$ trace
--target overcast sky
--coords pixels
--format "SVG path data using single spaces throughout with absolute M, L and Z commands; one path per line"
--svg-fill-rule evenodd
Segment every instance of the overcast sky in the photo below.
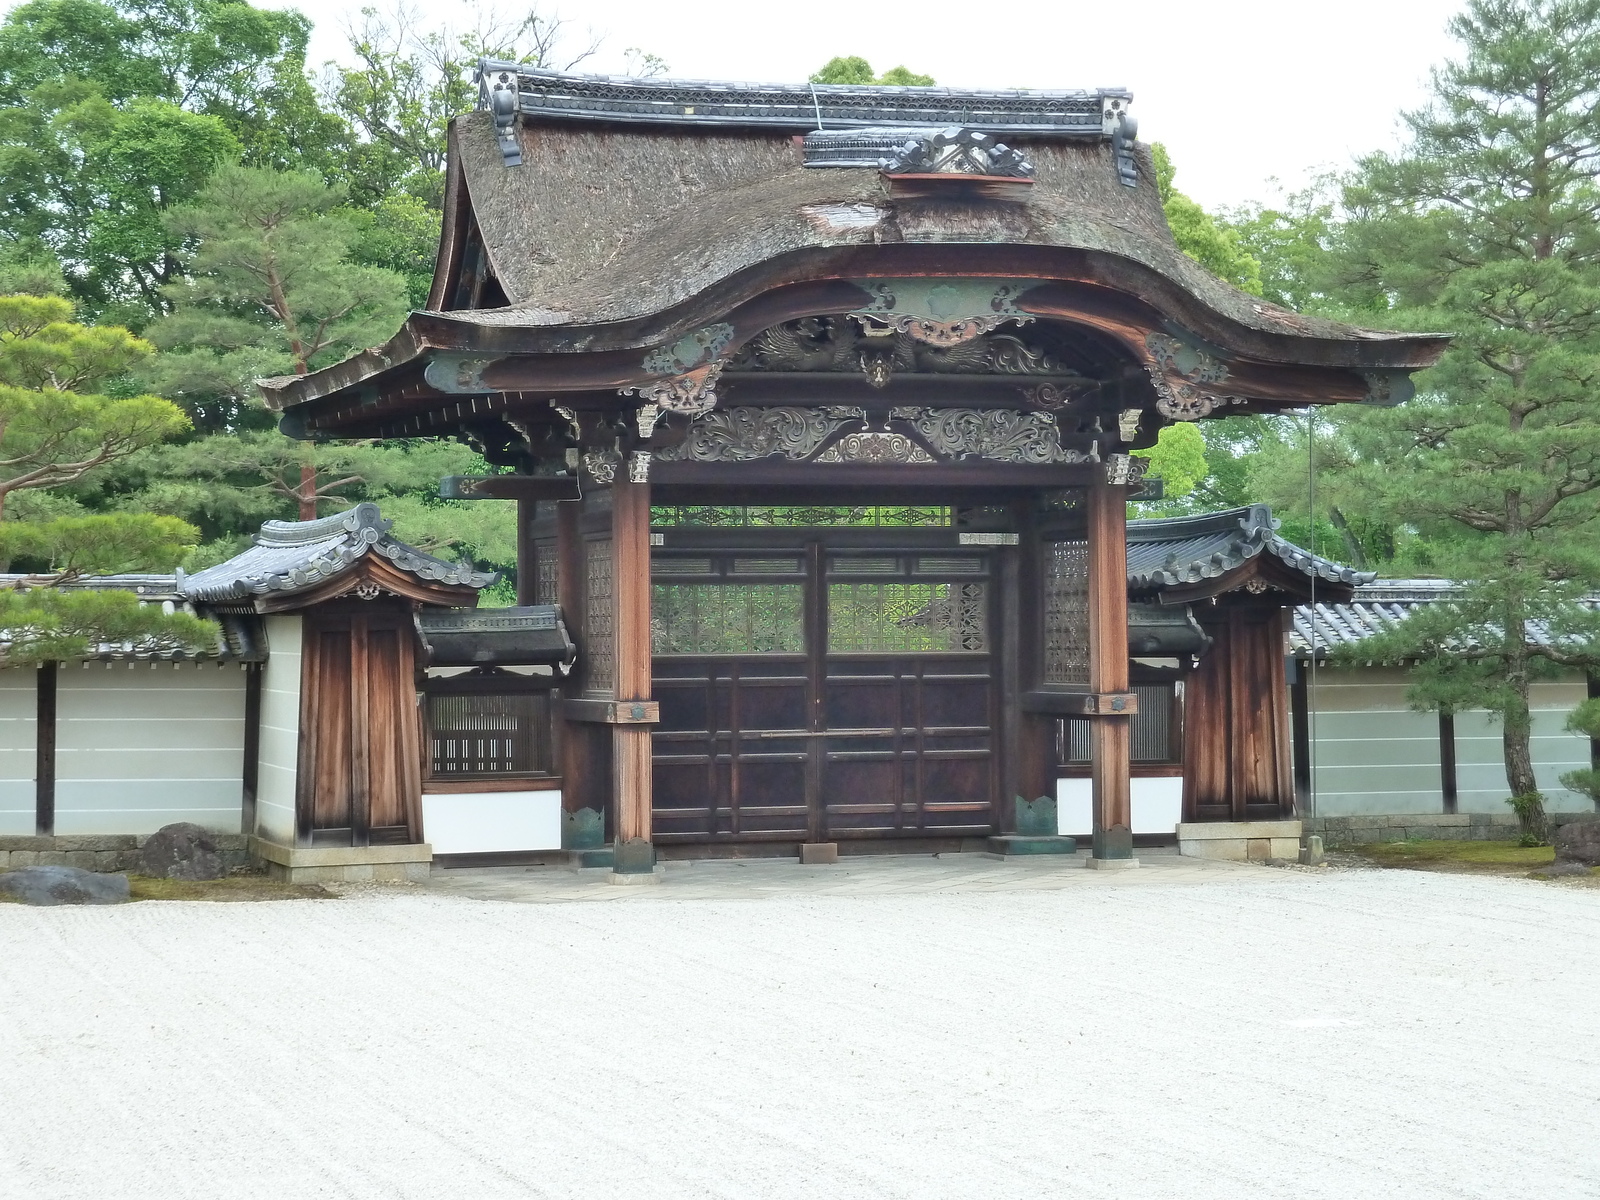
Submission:
M 1422 99 L 1429 68 L 1454 49 L 1443 28 L 1462 0 L 1145 0 L 1141 3 L 1086 3 L 1081 0 L 922 0 L 914 5 L 863 1 L 825 5 L 725 0 L 541 0 L 545 11 L 559 11 L 580 35 L 587 28 L 604 37 L 602 52 L 581 69 L 620 73 L 629 46 L 661 56 L 675 77 L 799 82 L 835 54 L 861 55 L 880 71 L 901 63 L 950 86 L 1130 87 L 1143 140 L 1165 142 L 1178 168 L 1178 186 L 1208 207 L 1271 199 L 1273 178 L 1292 190 L 1319 170 L 1346 165 L 1359 152 L 1396 145 L 1398 114 Z M 312 62 L 342 55 L 341 25 L 370 0 L 264 1 L 274 7 L 298 6 L 317 22 Z M 417 0 L 425 15 L 462 21 L 463 0 Z M 523 6 L 500 0 L 494 12 L 511 16 Z
M 1140 3 L 1087 3 L 1080 0 L 923 0 L 915 5 L 862 1 L 824 5 L 733 0 L 546 0 L 578 29 L 591 28 L 605 38 L 602 53 L 580 70 L 622 71 L 624 49 L 635 46 L 665 58 L 674 77 L 786 82 L 803 80 L 834 54 L 860 54 L 879 70 L 902 64 L 951 86 L 1130 87 L 1143 140 L 1165 142 L 1179 170 L 1178 185 L 1208 207 L 1270 198 L 1273 177 L 1293 188 L 1322 168 L 1347 164 L 1354 154 L 1396 143 L 1397 114 L 1421 100 L 1430 66 L 1454 50 L 1443 28 L 1462 0 L 1144 0 Z M 319 23 L 316 61 L 340 53 L 339 24 L 362 0 L 326 0 L 302 7 Z M 460 0 L 421 0 L 419 8 L 442 16 L 463 11 Z M 496 12 L 517 12 L 517 4 L 499 3 Z

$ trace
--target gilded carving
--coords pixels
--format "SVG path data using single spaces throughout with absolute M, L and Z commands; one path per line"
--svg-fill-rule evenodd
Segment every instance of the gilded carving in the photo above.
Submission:
M 674 344 L 657 349 L 643 360 L 643 370 L 655 375 L 675 375 L 687 372 L 718 357 L 731 342 L 735 331 L 728 323 L 716 323 L 687 334 Z
M 935 462 L 930 454 L 910 438 L 902 434 L 887 432 L 869 431 L 846 434 L 813 459 L 814 462 L 922 464 Z
M 614 481 L 620 457 L 615 450 L 596 450 L 582 454 L 582 463 L 584 471 L 599 485 L 608 485 Z

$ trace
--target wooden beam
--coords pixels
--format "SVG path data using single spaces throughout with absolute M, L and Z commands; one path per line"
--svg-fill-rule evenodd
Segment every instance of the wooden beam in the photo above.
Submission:
M 1439 714 L 1439 734 L 1441 769 L 1441 788 L 1443 803 L 1443 810 L 1447 815 L 1458 812 L 1458 789 L 1455 726 L 1453 714 L 1441 710 Z
M 525 606 L 537 603 L 535 596 L 539 566 L 537 548 L 531 532 L 537 515 L 537 502 L 531 499 L 517 499 L 516 504 L 517 533 L 516 538 L 517 572 L 516 588 L 518 605 Z
M 539 500 L 556 501 L 578 500 L 580 493 L 580 483 L 576 476 L 533 476 L 505 474 L 481 476 L 450 476 L 440 479 L 440 496 L 447 499 L 499 499 L 526 502 Z
M 614 695 L 617 711 L 649 713 L 651 692 L 650 484 L 619 478 L 614 486 L 612 516 L 612 561 L 615 640 Z M 646 873 L 654 869 L 652 838 L 652 744 L 650 724 L 633 722 L 613 724 L 613 807 L 616 825 L 613 871 L 624 874 Z
M 362 847 L 370 844 L 371 812 L 371 676 L 368 621 L 358 614 L 350 621 L 350 765 L 350 806 L 351 846 Z
M 1290 690 L 1294 792 L 1297 807 L 1303 815 L 1312 815 L 1312 794 L 1311 749 L 1308 690 L 1308 663 L 1297 658 L 1292 664 L 1293 675 L 1290 681 Z
M 1089 488 L 1088 518 L 1090 691 L 1101 694 L 1126 693 L 1129 689 L 1127 618 L 1126 531 L 1126 488 L 1101 481 Z M 1097 861 L 1132 859 L 1130 779 L 1131 740 L 1130 717 L 1126 712 L 1108 712 L 1091 718 L 1092 855 Z
M 54 836 L 55 806 L 58 663 L 43 663 L 36 670 L 36 835 L 41 836 Z
M 255 834 L 259 777 L 263 663 L 250 663 L 246 666 L 243 761 L 242 772 L 241 831 L 246 836 Z
M 879 502 L 898 500 L 900 491 L 971 487 L 1004 488 L 1013 490 L 1086 486 L 1104 472 L 1097 463 L 1033 464 L 980 460 L 957 463 L 891 464 L 818 463 L 771 459 L 743 463 L 659 462 L 652 465 L 652 479 L 657 486 L 704 485 L 735 487 L 744 484 L 766 490 L 789 487 L 838 489 L 855 486 L 874 490 Z M 786 503 L 771 498 L 766 503 Z

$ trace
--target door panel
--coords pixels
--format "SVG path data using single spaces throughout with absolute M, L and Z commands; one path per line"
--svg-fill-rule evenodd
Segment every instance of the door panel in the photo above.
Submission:
M 662 716 L 654 736 L 655 836 L 663 841 L 785 841 L 907 836 L 979 836 L 993 831 L 997 785 L 992 743 L 996 708 L 989 616 L 989 560 L 980 552 L 919 554 L 892 546 L 862 546 L 858 529 L 851 545 L 836 552 L 816 543 L 806 555 L 763 553 L 757 544 L 655 553 L 654 688 Z M 782 573 L 770 582 L 731 582 L 760 570 Z

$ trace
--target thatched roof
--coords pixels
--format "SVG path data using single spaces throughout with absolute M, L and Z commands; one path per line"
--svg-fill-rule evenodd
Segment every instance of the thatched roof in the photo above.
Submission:
M 1166 223 L 1148 146 L 1135 142 L 1127 92 L 964 92 L 954 89 L 756 85 L 610 80 L 488 65 L 517 86 L 496 96 L 485 75 L 484 108 L 452 123 L 444 231 L 429 310 L 414 314 L 390 344 L 308 377 L 263 381 L 269 404 L 281 408 L 364 385 L 442 350 L 491 355 L 619 353 L 661 347 L 785 285 L 891 276 L 985 276 L 1104 289 L 1139 305 L 1148 327 L 1179 326 L 1207 345 L 1259 362 L 1351 370 L 1409 371 L 1433 364 L 1445 343 L 1437 336 L 1369 331 L 1280 309 L 1219 280 L 1179 250 Z M 933 139 L 951 114 L 1026 160 L 998 192 L 947 184 L 906 188 L 891 166 L 871 148 L 909 133 Z M 821 144 L 858 135 L 865 149 L 852 155 Z

